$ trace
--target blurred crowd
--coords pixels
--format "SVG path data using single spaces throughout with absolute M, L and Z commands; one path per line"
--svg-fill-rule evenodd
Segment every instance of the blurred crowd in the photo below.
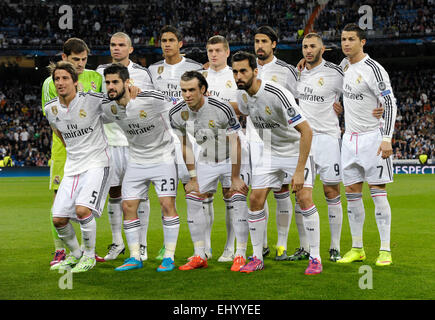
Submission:
M 69 1 L 73 15 L 72 29 L 60 29 L 59 20 L 67 11 L 58 12 L 65 1 L 3 1 L 0 5 L 0 48 L 27 46 L 42 47 L 62 45 L 63 39 L 74 36 L 84 39 L 90 47 L 106 46 L 109 36 L 120 29 L 131 35 L 134 45 L 155 46 L 158 42 L 158 31 L 165 24 L 176 25 L 183 34 L 185 43 L 204 43 L 211 35 L 218 34 L 223 35 L 232 43 L 250 43 L 255 29 L 261 25 L 270 25 L 276 28 L 282 41 L 294 41 L 300 37 L 313 10 L 320 1 L 312 0 L 253 0 L 249 1 L 235 0 L 162 0 L 152 0 L 144 2 L 120 1 Z M 373 29 L 368 35 L 398 36 L 404 34 L 429 35 L 434 33 L 434 0 L 396 0 L 392 1 L 372 0 L 339 0 L 329 1 L 316 20 L 315 30 L 323 33 L 325 38 L 335 38 L 347 22 L 357 22 L 361 15 L 357 10 L 363 5 L 370 5 L 373 13 Z

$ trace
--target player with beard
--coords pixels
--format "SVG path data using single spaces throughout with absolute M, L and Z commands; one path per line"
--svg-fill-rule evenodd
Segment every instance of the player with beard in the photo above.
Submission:
M 234 78 L 239 89 L 237 99 L 239 112 L 250 116 L 258 135 L 264 143 L 263 149 L 259 150 L 255 157 L 251 157 L 252 163 L 252 178 L 248 222 L 254 254 L 249 263 L 240 269 L 240 272 L 251 272 L 264 269 L 263 254 L 263 241 L 266 218 L 264 206 L 268 193 L 272 190 L 281 190 L 286 175 L 291 177 L 291 186 L 300 203 L 310 247 L 310 260 L 304 274 L 311 275 L 322 273 L 322 267 L 320 255 L 320 242 L 319 215 L 312 199 L 312 190 L 314 179 L 310 150 L 312 137 L 312 131 L 291 93 L 283 87 L 270 81 L 265 81 L 257 78 L 258 71 L 255 56 L 242 51 L 236 53 L 232 58 L 232 66 Z M 289 130 L 292 126 L 296 130 Z
M 125 248 L 122 236 L 122 213 L 121 198 L 122 192 L 121 187 L 128 160 L 128 140 L 123 131 L 116 123 L 109 123 L 104 125 L 105 132 L 109 143 L 111 156 L 113 160 L 113 175 L 109 192 L 108 207 L 108 215 L 112 233 L 112 244 L 109 245 L 109 251 L 104 258 L 106 260 L 115 260 L 119 254 L 124 252 Z M 113 34 L 110 40 L 110 50 L 112 58 L 112 63 L 120 63 L 128 68 L 130 77 L 129 84 L 139 88 L 141 91 L 154 89 L 149 70 L 131 61 L 129 57 L 134 49 L 130 37 L 121 31 Z M 147 233 L 150 209 L 149 199 L 142 199 L 139 204 L 138 211 L 141 226 L 140 239 L 140 243 L 141 261 L 147 260 Z M 105 64 L 97 67 L 97 72 L 103 76 L 104 70 L 112 64 Z M 106 92 L 106 87 L 103 81 L 103 92 Z

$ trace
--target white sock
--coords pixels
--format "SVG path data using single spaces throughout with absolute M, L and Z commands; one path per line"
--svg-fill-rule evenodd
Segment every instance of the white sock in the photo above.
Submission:
M 122 209 L 121 198 L 109 198 L 107 207 L 108 211 L 108 215 L 109 221 L 111 227 L 112 235 L 112 243 L 118 245 L 123 244 L 122 230 L 122 226 L 123 214 Z
M 56 228 L 59 238 L 63 240 L 63 241 L 74 257 L 79 258 L 82 256 L 82 251 L 81 251 L 79 243 L 76 236 L 74 228 L 70 222 L 68 222 L 65 226 L 60 228 Z
M 136 259 L 136 260 L 140 260 L 140 245 L 139 241 L 140 233 L 140 221 L 139 219 L 136 219 L 132 220 L 125 220 L 123 224 L 124 228 L 124 232 L 126 237 L 127 242 L 130 253 L 130 257 L 132 257 Z
M 328 216 L 329 220 L 330 232 L 331 236 L 330 249 L 336 249 L 340 252 L 340 244 L 342 225 L 343 214 L 340 196 L 336 196 L 338 197 L 331 199 L 325 198 L 328 206 Z
M 288 235 L 291 221 L 292 213 L 292 203 L 290 197 L 290 191 L 284 192 L 274 192 L 274 196 L 277 204 L 276 211 L 276 220 L 278 237 L 277 242 L 277 247 L 282 246 L 287 250 Z
M 80 228 L 82 233 L 83 244 L 84 246 L 83 255 L 93 258 L 95 257 L 96 234 L 96 222 L 94 217 L 92 213 L 89 216 L 82 219 L 78 219 L 80 224 Z
M 352 248 L 363 248 L 363 228 L 365 217 L 365 213 L 364 206 L 362 198 L 362 193 L 346 193 L 346 195 L 348 206 L 348 216 L 350 228 L 352 239 Z
M 205 235 L 206 221 L 206 217 L 203 210 L 188 210 L 187 215 L 187 221 L 191 236 L 194 248 L 194 254 L 195 256 L 199 255 L 201 258 L 205 259 Z M 192 201 L 194 205 L 197 205 L 198 207 L 202 207 L 202 199 L 194 195 L 188 194 L 186 197 L 186 201 Z
M 268 247 L 267 230 L 267 226 L 269 219 L 269 209 L 267 200 L 266 199 L 264 207 L 265 215 L 265 224 L 264 228 L 263 243 L 263 248 L 267 248 Z
M 163 216 L 162 220 L 163 224 L 164 240 L 165 249 L 164 258 L 170 257 L 173 261 L 174 259 L 176 246 L 179 232 L 180 223 L 178 215 L 173 217 L 167 217 Z
M 319 215 L 316 206 L 313 204 L 312 206 L 306 209 L 301 209 L 302 214 L 304 218 L 304 224 L 307 237 L 309 242 L 310 254 L 311 258 L 316 258 L 321 262 L 320 253 L 320 230 Z
M 264 230 L 266 226 L 267 221 L 266 220 L 266 213 L 264 209 L 258 211 L 254 211 L 248 210 L 248 220 L 249 230 L 251 238 L 251 242 L 253 247 L 253 256 L 263 261 L 263 244 Z
M 234 209 L 232 214 L 234 231 L 237 241 L 237 248 L 235 256 L 241 256 L 246 258 L 246 253 L 247 245 L 249 237 L 248 212 L 247 200 L 245 195 L 241 194 L 234 194 L 231 199 Z
M 381 243 L 380 250 L 386 251 L 390 251 L 390 244 L 391 222 L 391 208 L 387 196 L 386 190 L 374 189 L 370 189 L 371 194 L 375 207 L 375 217 L 379 232 Z
M 140 221 L 140 230 L 139 234 L 140 236 L 139 241 L 140 245 L 147 246 L 147 232 L 149 223 L 150 209 L 150 203 L 149 199 L 145 199 L 147 200 L 141 200 L 139 203 L 137 214 Z
M 299 237 L 300 244 L 300 248 L 301 248 L 308 252 L 310 251 L 308 239 L 305 231 L 304 220 L 301 209 L 299 204 L 296 199 L 295 206 L 295 219 Z
M 228 199 L 224 198 L 225 206 L 225 211 L 226 233 L 227 237 L 226 238 L 225 249 L 223 250 L 228 251 L 234 253 L 234 244 L 236 237 L 234 227 L 235 229 L 234 222 L 234 206 L 232 198 Z
M 203 201 L 203 208 L 206 220 L 205 237 L 205 243 L 206 251 L 209 251 L 211 248 L 211 233 L 214 220 L 214 208 L 213 203 L 214 197 L 209 197 L 211 198 L 205 198 Z

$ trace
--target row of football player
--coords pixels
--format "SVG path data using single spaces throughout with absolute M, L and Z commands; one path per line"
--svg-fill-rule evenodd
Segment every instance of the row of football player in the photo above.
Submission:
M 275 136 L 274 129 L 271 129 L 271 153 L 272 159 L 281 153 L 280 147 L 274 147 L 274 143 L 281 143 L 281 149 L 286 149 L 284 153 L 290 151 L 284 146 L 300 135 L 296 133 L 299 122 L 304 122 L 305 118 L 299 110 L 292 94 L 285 88 L 272 82 L 280 82 L 293 92 L 295 96 L 299 98 L 299 102 L 315 133 L 312 151 L 315 164 L 321 168 L 323 163 L 316 159 L 316 146 L 315 141 L 319 139 L 318 145 L 325 146 L 324 138 L 336 141 L 335 161 L 326 160 L 327 168 L 320 171 L 328 204 L 331 230 L 331 242 L 330 259 L 345 262 L 366 259 L 362 246 L 362 222 L 361 215 L 364 211 L 361 197 L 362 181 L 368 181 L 372 190 L 375 206 L 378 199 L 386 200 L 385 183 L 392 181 L 389 175 L 390 171 L 391 159 L 389 158 L 388 139 L 391 135 L 391 121 L 394 121 L 395 105 L 387 74 L 379 65 L 362 52 L 365 41 L 364 33 L 355 26 L 349 26 L 343 35 L 350 34 L 349 38 L 343 39 L 343 51 L 348 58 L 344 60 L 342 69 L 322 59 L 323 47 L 320 37 L 313 34 L 304 39 L 303 50 L 306 66 L 301 72 L 297 73 L 292 67 L 277 59 L 273 54 L 277 39 L 276 35 L 270 27 L 263 27 L 255 36 L 255 45 L 257 57 L 255 64 L 250 62 L 250 57 L 246 59 L 249 63 L 249 67 L 238 72 L 233 68 L 232 72 L 226 64 L 226 60 L 229 55 L 229 49 L 224 41 L 220 50 L 216 48 L 220 46 L 219 42 L 207 44 L 210 61 L 210 69 L 201 72 L 207 79 L 210 94 L 223 98 L 230 102 L 233 109 L 239 112 L 243 110 L 242 104 L 245 104 L 244 113 L 250 114 L 250 119 L 256 121 L 253 127 L 258 128 L 271 128 L 277 125 L 278 130 L 284 130 Z M 256 210 L 264 197 L 272 189 L 281 191 L 274 194 L 277 201 L 278 241 L 277 260 L 298 259 L 311 256 L 306 273 L 311 274 L 320 273 L 322 268 L 320 256 L 318 252 L 318 213 L 312 203 L 310 183 L 300 190 L 295 207 L 295 215 L 301 242 L 301 248 L 292 257 L 288 257 L 286 253 L 288 230 L 292 211 L 288 185 L 295 169 L 285 168 L 273 165 L 266 170 L 260 163 L 252 167 L 252 180 L 251 206 L 248 217 L 248 224 L 256 223 L 256 227 L 251 228 L 251 240 L 255 242 L 253 258 L 246 266 L 241 258 L 246 259 L 245 255 L 234 254 L 234 236 L 230 229 L 235 230 L 235 226 L 230 224 L 236 220 L 231 217 L 231 213 L 227 212 L 229 217 L 227 243 L 224 253 L 219 260 L 230 259 L 234 257 L 233 269 L 253 271 L 263 269 L 263 254 L 267 254 L 267 245 L 264 245 L 266 238 L 267 204 Z M 376 167 L 382 172 L 374 174 L 378 177 L 373 181 L 374 175 L 369 167 L 359 167 L 352 166 L 353 159 L 348 159 L 351 175 L 345 181 L 346 195 L 355 208 L 352 212 L 359 218 L 351 220 L 352 243 L 352 250 L 341 259 L 339 253 L 342 213 L 339 189 L 339 182 L 342 175 L 340 152 L 337 144 L 339 139 L 334 131 L 333 126 L 327 128 L 330 132 L 324 131 L 322 125 L 316 127 L 316 119 L 323 117 L 328 120 L 332 119 L 332 123 L 339 123 L 333 107 L 341 88 L 348 88 L 344 91 L 345 109 L 347 97 L 351 103 L 359 103 L 365 106 L 364 120 L 370 124 L 360 123 L 354 119 L 346 119 L 347 129 L 356 129 L 350 136 L 349 141 L 355 143 L 364 139 L 362 134 L 368 131 L 376 135 L 375 139 L 387 140 L 380 143 L 382 156 L 376 155 L 377 151 L 373 152 L 377 162 L 384 164 Z M 197 68 L 197 63 L 193 66 L 188 64 L 193 62 L 180 56 L 179 49 L 182 44 L 177 29 L 165 29 L 161 34 L 161 41 L 165 60 L 151 66 L 149 71 L 131 63 L 127 54 L 123 64 L 129 66 L 131 71 L 144 70 L 150 77 L 153 87 L 168 94 L 179 89 L 179 78 L 170 76 L 179 71 L 178 76 L 187 71 L 182 67 L 190 69 Z M 274 100 L 264 101 L 259 109 L 264 113 L 252 116 L 249 109 L 259 97 L 256 93 L 249 94 L 249 87 L 256 83 L 250 77 L 246 83 L 242 79 L 237 80 L 237 74 L 244 75 L 250 70 L 263 81 L 258 79 L 264 86 L 269 79 L 267 86 L 281 101 L 280 111 L 276 112 L 270 103 Z M 190 260 L 185 268 L 193 268 L 202 267 L 207 265 L 205 253 L 211 258 L 211 247 L 207 246 L 212 223 L 207 222 L 213 219 L 212 197 L 206 200 L 196 197 L 186 197 L 188 204 L 188 218 L 194 214 L 193 210 L 189 211 L 189 207 L 196 207 L 193 205 L 189 206 L 189 201 L 196 202 L 202 205 L 206 219 L 206 234 L 204 242 L 204 255 L 196 254 Z M 389 115 L 384 139 L 379 132 L 379 120 L 371 113 L 382 113 L 382 109 L 374 109 L 379 104 L 377 95 L 368 96 L 370 92 L 357 93 L 361 91 L 360 86 L 352 91 L 351 85 L 362 84 L 373 86 L 373 82 L 383 94 L 379 97 L 386 97 L 394 103 L 389 103 L 387 108 Z M 115 228 L 122 223 L 114 223 L 114 211 L 122 211 L 120 201 L 121 194 L 115 195 L 111 192 L 109 200 L 109 209 L 114 242 L 109 253 L 105 258 L 109 259 L 114 257 L 124 250 L 122 239 L 121 228 Z M 380 265 L 387 265 L 391 263 L 391 257 L 389 243 L 390 212 L 388 204 L 388 210 L 383 210 L 382 219 L 384 228 L 380 230 L 382 247 L 376 264 Z M 138 202 L 139 210 L 138 221 L 140 243 L 139 250 L 142 254 L 141 258 L 136 260 L 137 264 L 126 262 L 127 268 L 140 266 L 140 260 L 147 260 L 146 249 L 146 232 L 144 236 L 143 230 L 147 228 L 147 218 L 141 218 L 140 214 L 150 210 L 146 200 Z M 343 86 L 334 81 L 343 81 L 349 68 L 353 66 L 350 56 L 357 56 L 365 61 L 357 65 L 368 69 L 357 71 L 358 75 L 353 82 Z M 132 48 L 128 41 L 128 36 L 119 34 L 111 39 L 112 56 L 115 62 L 122 62 L 122 49 L 116 50 L 116 40 L 123 42 L 127 53 L 132 53 Z M 277 180 L 273 186 L 271 181 L 264 181 L 258 185 L 253 186 L 254 178 L 265 174 L 275 176 Z M 213 81 L 212 75 L 215 79 L 224 79 L 227 70 L 236 81 L 236 86 L 240 88 L 246 88 L 246 93 L 241 95 L 236 89 L 232 81 Z M 225 57 L 225 63 L 222 70 L 212 69 L 219 59 L 219 53 Z M 173 263 L 165 256 L 159 268 L 172 269 Z M 286 126 L 292 126 L 285 130 L 283 124 L 279 125 L 278 119 L 265 119 L 278 114 L 281 115 L 280 120 L 284 121 L 288 117 Z M 305 168 L 305 164 L 310 164 L 311 158 L 306 161 L 301 160 L 305 172 L 310 173 L 310 165 Z M 285 155 L 295 157 L 298 153 L 298 138 L 295 149 Z M 310 102 L 316 110 L 311 117 L 308 109 Z M 330 152 L 318 151 L 318 155 L 333 154 Z M 331 171 L 335 175 L 333 180 L 328 180 L 327 175 L 331 175 Z M 325 115 L 319 111 L 319 107 L 326 107 Z M 126 146 L 117 146 L 113 144 L 112 150 L 128 146 L 128 141 Z M 303 87 L 300 95 L 296 92 L 301 83 Z M 365 153 L 360 151 L 353 155 L 359 157 Z M 311 82 L 304 83 L 304 74 Z M 369 145 L 379 147 L 379 143 L 369 143 Z M 256 190 L 266 190 L 260 196 Z M 59 253 L 53 262 L 58 262 L 64 259 L 58 259 Z M 311 167 L 311 173 L 304 176 L 308 178 L 314 173 Z M 334 197 L 330 197 L 336 189 L 338 194 Z M 201 241 L 193 241 L 202 248 Z M 164 254 L 170 256 L 165 245 Z M 70 55 L 65 54 L 63 59 L 67 60 Z M 359 102 L 360 96 L 364 101 L 364 95 L 367 101 Z M 195 254 L 202 250 L 195 247 Z M 110 132 L 106 131 L 110 143 Z M 365 78 L 361 76 L 362 71 L 365 71 Z M 369 112 L 372 119 L 368 119 L 367 114 Z M 120 189 L 119 185 L 110 189 Z M 373 154 L 371 159 L 365 161 L 374 161 Z M 196 175 L 193 168 L 190 173 Z M 118 205 L 119 210 L 112 209 Z M 173 252 L 173 244 L 169 250 Z M 386 205 L 384 201 L 379 206 Z M 348 186 L 349 179 L 353 179 Z M 64 251 L 59 250 L 61 256 Z M 240 100 L 236 99 L 238 93 Z M 330 151 L 331 147 L 324 149 Z M 252 102 L 250 97 L 255 97 Z M 179 169 L 178 175 L 182 176 Z M 286 175 L 288 180 L 283 180 Z M 244 242 L 239 247 L 243 248 Z M 251 149 L 254 144 L 250 143 Z M 216 89 L 212 90 L 214 84 Z M 279 88 L 270 89 L 275 86 Z M 235 121 L 231 120 L 233 126 Z M 258 247 L 262 248 L 260 253 Z M 134 78 L 130 73 L 130 78 Z M 202 90 L 202 86 L 197 87 Z M 343 180 L 347 176 L 343 175 Z M 263 230 L 259 234 L 258 230 Z M 309 195 L 304 197 L 305 193 Z

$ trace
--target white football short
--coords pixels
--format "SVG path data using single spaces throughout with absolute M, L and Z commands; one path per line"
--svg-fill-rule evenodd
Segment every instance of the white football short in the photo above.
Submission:
M 252 172 L 252 189 L 261 189 L 270 188 L 274 191 L 280 190 L 287 180 L 289 185 L 290 184 L 298 162 L 298 157 L 291 157 L 285 158 L 270 156 L 270 157 L 258 159 L 251 152 Z M 304 187 L 313 188 L 315 179 L 314 163 L 311 156 L 309 156 L 306 163 L 304 171 Z
M 61 217 L 77 219 L 75 207 L 79 205 L 89 208 L 96 217 L 100 217 L 104 208 L 110 185 L 109 182 L 111 178 L 111 167 L 100 167 L 98 168 L 92 168 L 80 174 L 72 176 L 64 176 L 57 192 L 52 210 L 53 217 Z
M 167 163 L 146 165 L 129 162 L 127 168 L 122 185 L 122 199 L 125 200 L 148 199 L 148 192 L 150 183 L 153 183 L 158 197 L 176 197 L 178 184 L 177 171 L 175 163 Z
M 197 171 L 197 179 L 200 193 L 214 193 L 217 191 L 218 183 L 220 181 L 222 188 L 231 188 L 232 163 L 228 161 L 224 161 L 217 163 L 197 163 L 196 169 Z M 249 186 L 251 181 L 251 177 L 250 166 L 245 165 L 241 165 L 240 172 L 240 176 L 245 183 Z
M 330 185 L 335 185 L 341 183 L 341 160 L 340 143 L 340 139 L 327 134 L 317 134 L 313 135 L 311 153 L 313 156 L 313 160 L 315 165 L 316 173 L 320 175 L 320 178 L 323 184 Z
M 112 161 L 112 176 L 110 184 L 111 187 L 120 186 L 122 185 L 122 181 L 124 177 L 126 171 L 129 155 L 129 151 L 128 146 L 109 146 L 109 150 Z
M 382 141 L 382 135 L 380 130 L 364 133 L 344 133 L 342 143 L 341 161 L 343 173 L 343 184 L 347 186 L 366 181 L 368 184 L 377 185 L 389 183 L 393 182 L 393 171 L 392 156 L 386 159 L 382 159 L 381 155 L 377 155 L 378 149 Z

